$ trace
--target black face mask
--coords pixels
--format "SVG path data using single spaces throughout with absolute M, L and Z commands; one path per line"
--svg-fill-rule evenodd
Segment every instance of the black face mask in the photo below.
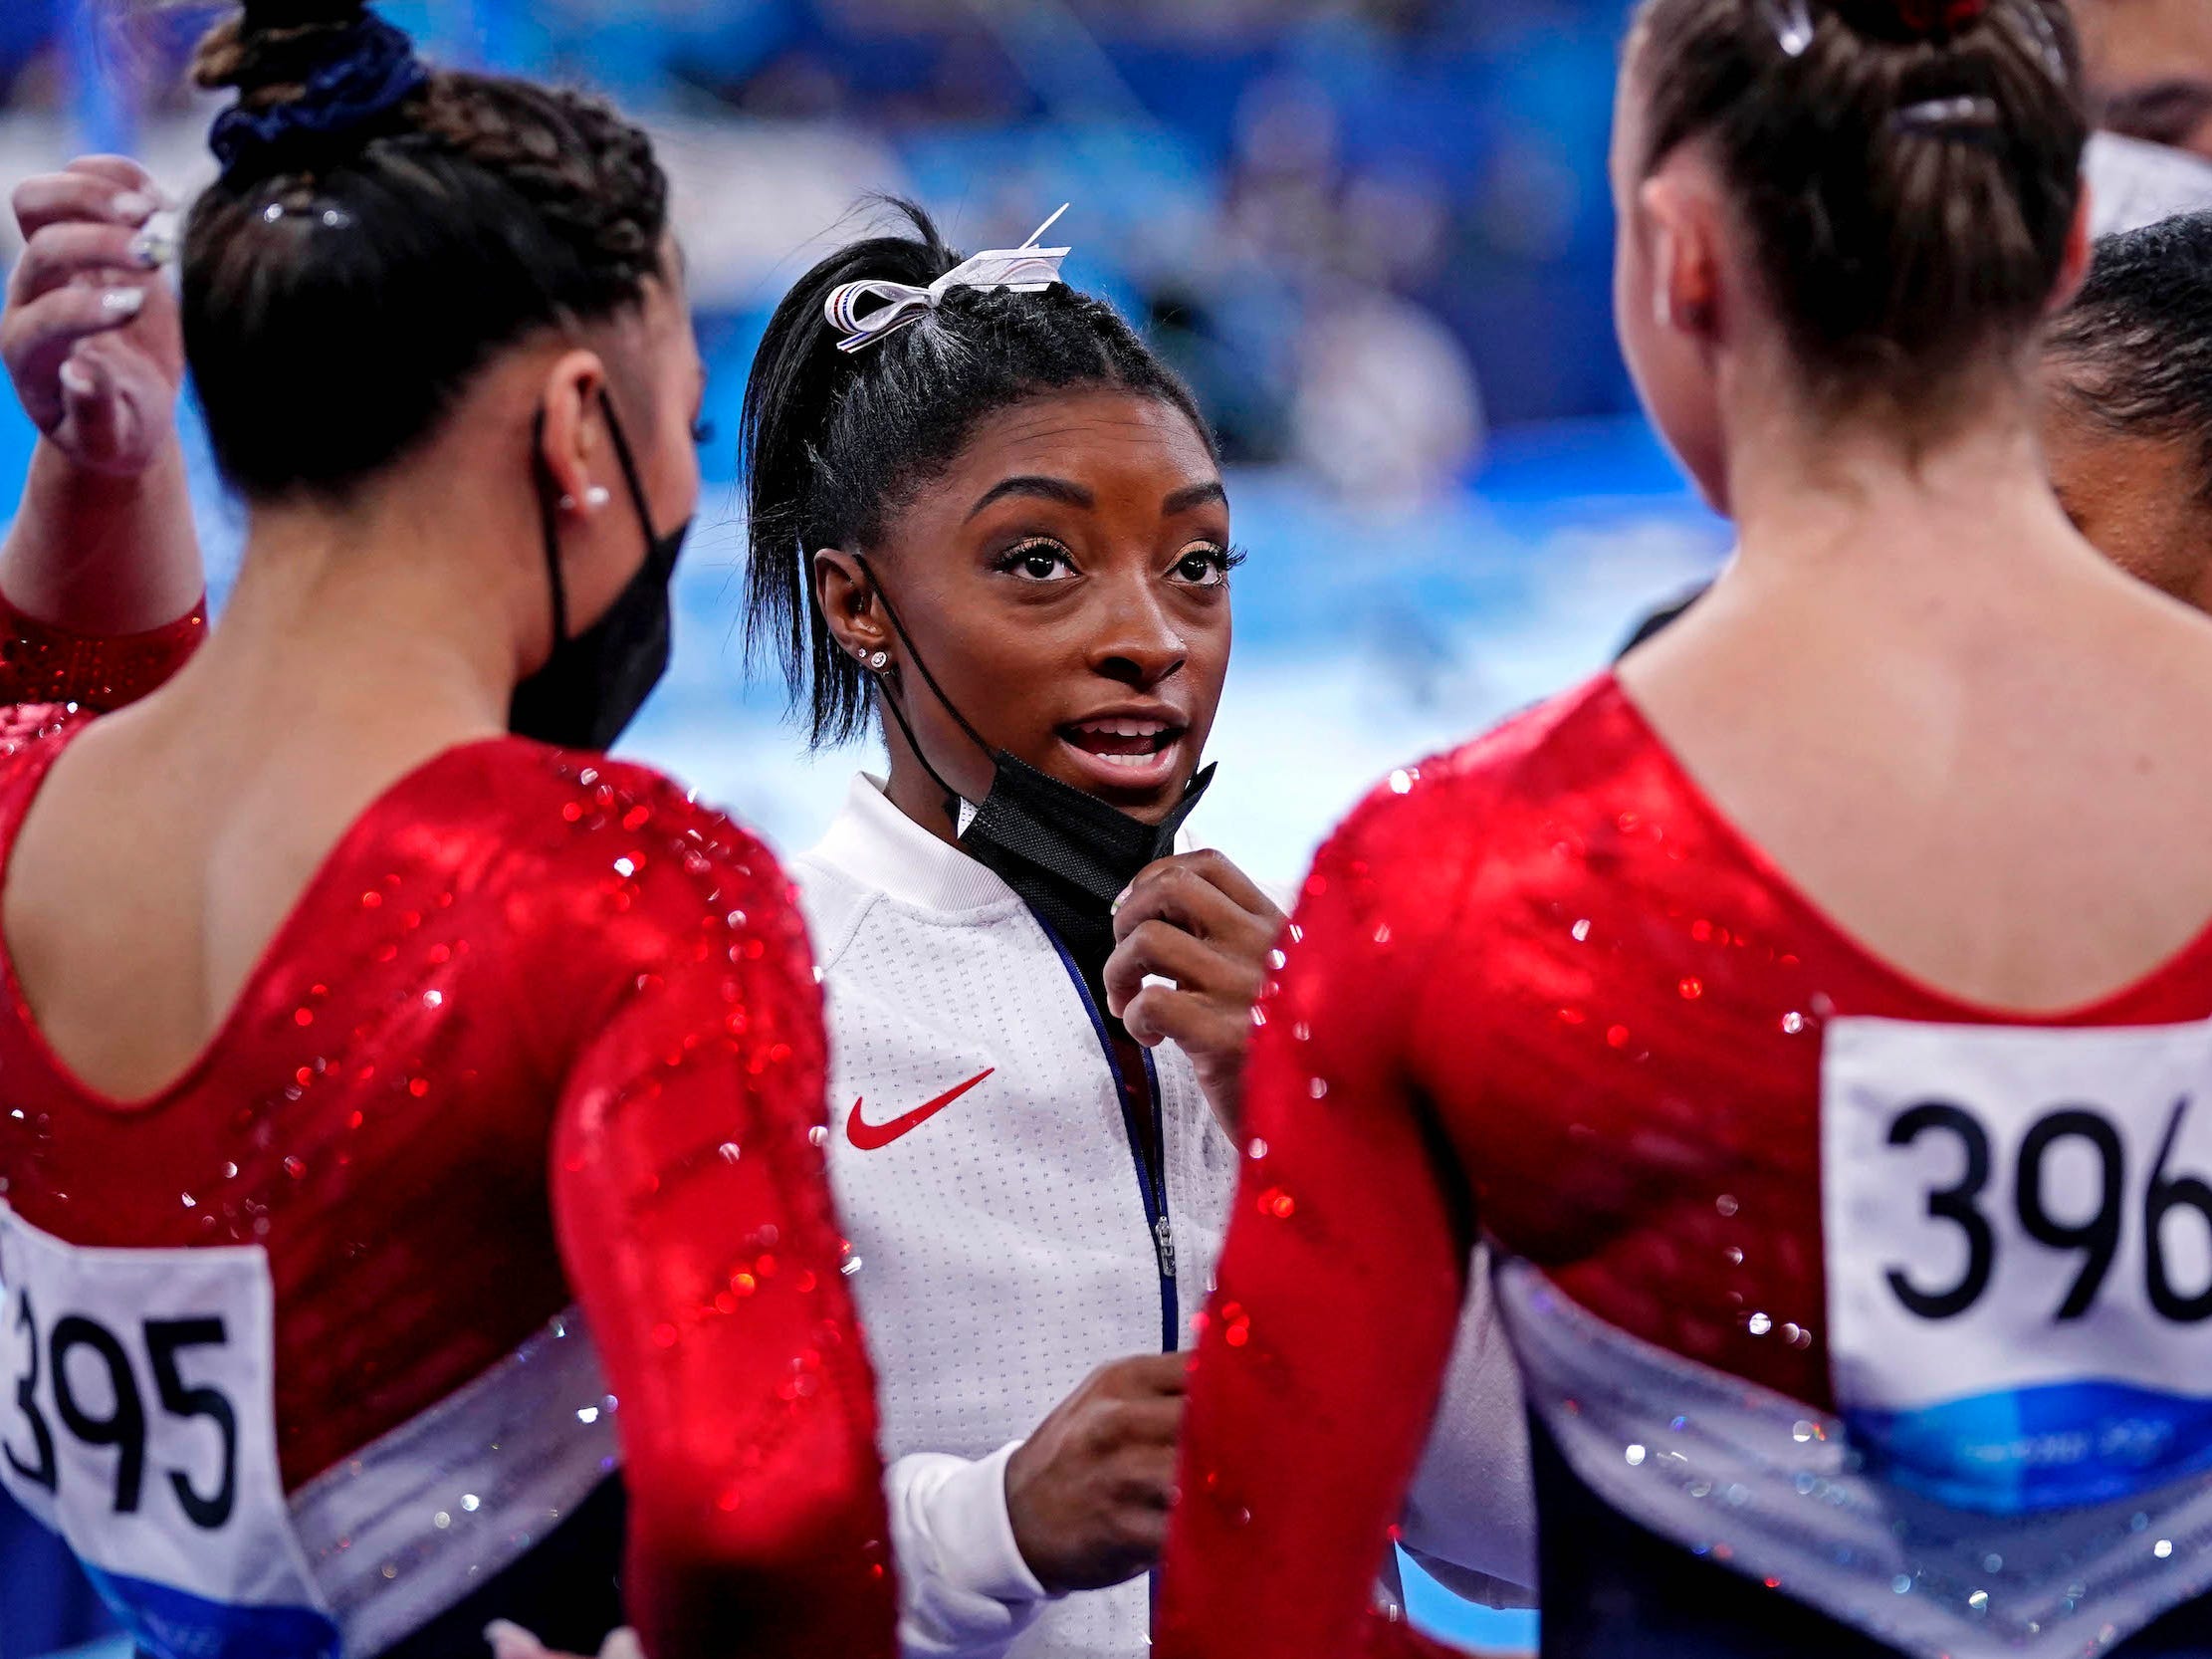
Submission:
M 514 734 L 565 748 L 602 752 L 620 736 L 667 671 L 671 647 L 671 581 L 691 524 L 687 522 L 665 538 L 657 535 L 631 450 L 609 398 L 601 396 L 613 446 L 648 548 L 644 562 L 598 620 L 572 637 L 567 633 L 567 609 L 553 491 L 540 453 L 538 464 L 554 645 L 546 663 L 516 686 L 508 726 Z M 540 414 L 536 431 L 542 443 L 545 415 Z
M 935 681 L 876 579 L 861 560 L 889 620 L 931 691 L 994 765 L 992 788 L 964 827 L 960 819 L 962 800 L 930 763 L 896 697 L 886 689 L 885 699 L 918 761 L 947 796 L 947 811 L 957 830 L 959 848 L 1005 880 L 1064 946 L 1105 1018 L 1104 965 L 1114 948 L 1113 905 L 1125 888 L 1149 864 L 1173 853 L 1175 836 L 1210 787 L 1217 769 L 1211 765 L 1198 773 L 1175 808 L 1157 826 L 1145 823 L 986 742 Z

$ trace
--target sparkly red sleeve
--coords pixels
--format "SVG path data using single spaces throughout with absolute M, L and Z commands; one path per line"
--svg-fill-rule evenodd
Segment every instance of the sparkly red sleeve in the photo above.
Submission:
M 716 882 L 714 919 L 674 934 L 673 958 L 661 972 L 640 975 L 573 1069 L 553 1140 L 554 1203 L 563 1260 L 617 1397 L 631 1528 L 625 1601 L 652 1659 L 887 1659 L 895 1647 L 896 1597 L 888 1563 L 871 1376 L 845 1282 L 819 1138 L 825 1081 L 821 1003 L 802 926 L 773 859 L 757 848 Z
M 1293 919 L 1283 973 L 1261 1002 L 1247 1084 L 1247 1151 L 1216 1292 L 1206 1316 L 1193 1383 L 1156 1650 L 1165 1659 L 1342 1659 L 1347 1654 L 1409 1652 L 1427 1644 L 1369 1611 L 1372 1587 L 1431 1420 L 1461 1304 L 1466 1251 L 1408 1074 L 1402 1044 L 1426 961 L 1423 930 L 1453 909 L 1447 856 L 1404 844 L 1405 802 L 1386 798 L 1359 813 L 1319 855 Z
M 0 597 L 0 703 L 76 704 L 106 713 L 133 702 L 160 686 L 178 670 L 206 636 L 205 596 L 188 614 L 160 628 L 127 635 L 101 636 L 77 634 L 31 618 Z

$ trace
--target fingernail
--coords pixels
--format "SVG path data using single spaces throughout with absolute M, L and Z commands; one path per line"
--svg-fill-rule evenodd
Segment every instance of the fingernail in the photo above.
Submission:
M 66 360 L 59 371 L 59 379 L 66 390 L 79 395 L 88 395 L 96 391 L 96 381 L 78 362 Z
M 139 231 L 129 245 L 129 257 L 139 268 L 151 271 L 166 265 L 174 256 L 175 248 L 174 239 L 150 229 Z
M 134 317 L 142 310 L 146 297 L 142 289 L 116 289 L 106 292 L 102 297 L 102 308 L 108 315 L 115 317 Z
M 624 1627 L 613 1632 L 602 1647 L 599 1659 L 646 1659 L 640 1639 L 632 1628 Z
M 140 191 L 133 190 L 118 193 L 112 200 L 112 210 L 127 222 L 139 223 L 152 215 L 161 205 L 160 201 L 153 195 Z
M 1123 904 L 1130 896 L 1133 890 L 1133 882 L 1122 890 L 1113 902 L 1110 913 L 1117 913 Z
M 488 1623 L 483 1632 L 484 1639 L 491 1645 L 496 1659 L 536 1659 L 545 1652 L 542 1643 L 530 1632 L 512 1621 L 500 1619 Z

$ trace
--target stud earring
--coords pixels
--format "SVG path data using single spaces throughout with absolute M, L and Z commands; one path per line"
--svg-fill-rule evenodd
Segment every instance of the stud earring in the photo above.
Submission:
M 605 507 L 611 500 L 611 493 L 606 487 L 595 485 L 587 489 L 582 499 L 582 510 L 588 513 L 597 511 Z M 564 494 L 557 501 L 558 509 L 566 514 L 578 511 L 578 500 L 574 495 Z
M 882 672 L 888 667 L 889 659 L 887 652 L 880 650 L 876 650 L 869 659 L 869 667 L 876 672 Z

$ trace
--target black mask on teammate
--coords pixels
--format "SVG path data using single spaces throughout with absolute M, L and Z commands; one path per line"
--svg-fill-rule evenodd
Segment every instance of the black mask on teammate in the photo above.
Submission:
M 567 632 L 567 609 L 553 488 L 538 458 L 546 556 L 552 596 L 553 648 L 546 663 L 516 686 L 508 725 L 514 734 L 561 747 L 601 752 L 613 744 L 666 673 L 671 649 L 671 582 L 690 525 L 689 520 L 665 537 L 656 534 L 633 454 L 609 397 L 600 395 L 617 459 L 648 547 L 644 562 L 598 620 L 572 637 Z M 542 447 L 544 416 L 540 413 L 536 434 Z
M 1181 800 L 1159 825 L 1148 825 L 989 744 L 943 692 L 906 633 L 881 585 L 861 560 L 887 616 L 929 688 L 966 733 L 993 761 L 992 789 L 963 828 L 960 823 L 961 798 L 930 763 L 895 695 L 884 697 L 916 757 L 946 795 L 961 849 L 1004 879 L 1066 948 L 1105 1018 L 1104 965 L 1114 949 L 1113 904 L 1144 867 L 1173 853 L 1175 836 L 1210 787 L 1216 769 L 1210 765 L 1195 777 Z

